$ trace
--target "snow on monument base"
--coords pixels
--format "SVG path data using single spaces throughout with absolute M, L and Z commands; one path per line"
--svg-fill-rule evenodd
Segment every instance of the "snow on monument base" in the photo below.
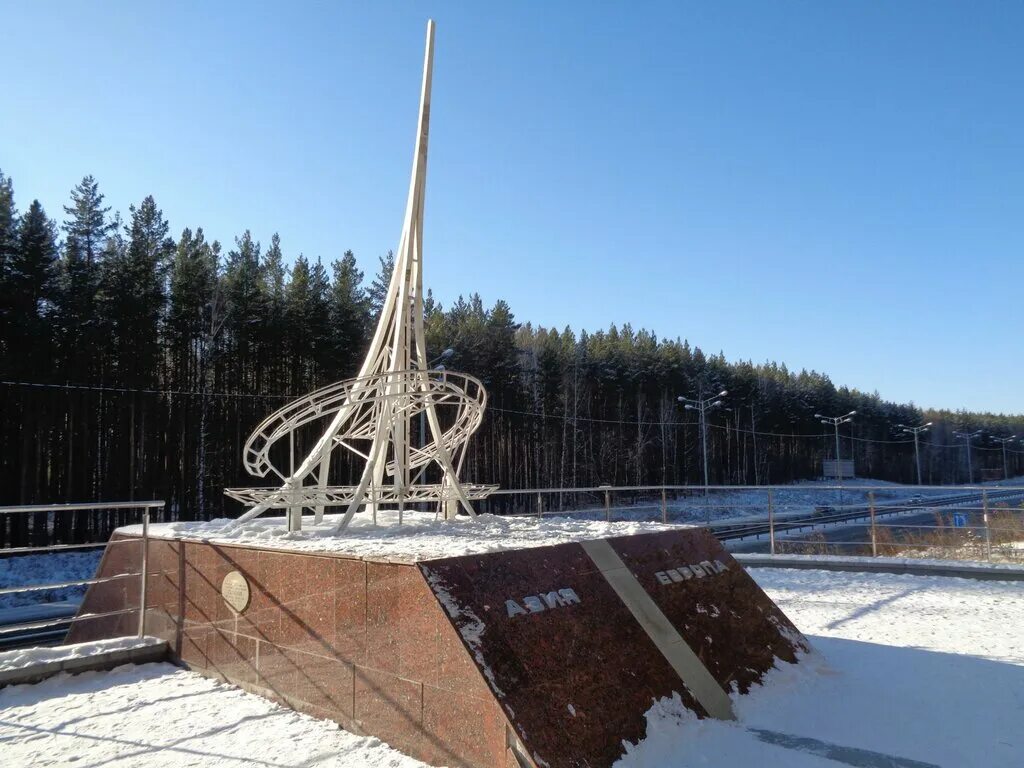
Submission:
M 334 720 L 350 731 L 374 736 L 429 764 L 457 766 L 610 766 L 623 752 L 622 740 L 634 742 L 645 736 L 645 713 L 657 699 L 677 694 L 698 715 L 728 716 L 727 691 L 744 692 L 780 659 L 793 663 L 806 642 L 792 624 L 705 529 L 683 529 L 431 560 L 379 561 L 330 552 L 286 551 L 182 539 L 150 540 L 145 632 L 168 640 L 175 657 L 195 671 L 221 678 L 301 711 Z M 124 579 L 92 585 L 81 613 L 125 610 L 121 615 L 76 622 L 67 641 L 78 642 L 129 633 L 137 624 L 138 579 Z M 102 577 L 139 570 L 140 547 L 123 545 L 108 548 L 100 567 Z

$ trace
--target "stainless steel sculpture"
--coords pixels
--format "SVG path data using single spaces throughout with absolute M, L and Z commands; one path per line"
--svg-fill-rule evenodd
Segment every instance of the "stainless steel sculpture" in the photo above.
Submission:
M 322 520 L 324 507 L 341 506 L 348 508 L 334 529 L 340 533 L 362 507 L 375 517 L 382 506 L 397 506 L 399 523 L 406 503 L 434 502 L 446 518 L 455 515 L 460 504 L 470 516 L 476 515 L 471 501 L 488 496 L 497 486 L 461 483 L 458 478 L 469 438 L 481 423 L 487 397 L 482 382 L 466 374 L 429 369 L 424 333 L 422 251 L 423 215 L 430 111 L 434 26 L 431 20 L 428 25 L 416 143 L 405 218 L 389 289 L 368 353 L 357 378 L 327 386 L 286 405 L 261 422 L 246 442 L 242 459 L 248 472 L 256 477 L 277 476 L 283 483 L 276 487 L 225 489 L 228 496 L 253 506 L 238 519 L 248 520 L 270 509 L 289 509 L 289 529 L 300 528 L 302 509 L 313 509 L 316 523 Z M 341 447 L 366 461 L 357 486 L 328 485 L 332 454 Z M 327 425 L 298 467 L 294 467 L 296 433 L 320 422 Z M 412 419 L 420 415 L 419 447 L 412 446 Z M 288 471 L 277 467 L 271 453 L 280 464 L 284 445 L 288 445 Z

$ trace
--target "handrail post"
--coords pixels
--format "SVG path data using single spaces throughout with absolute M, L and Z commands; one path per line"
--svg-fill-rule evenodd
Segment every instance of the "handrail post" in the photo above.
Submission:
M 877 557 L 876 521 L 875 514 L 875 500 L 874 491 L 868 491 L 869 501 L 870 527 L 871 540 L 872 557 Z
M 537 492 L 537 511 L 538 517 L 542 517 L 544 513 L 542 496 L 541 492 Z
M 987 490 L 982 490 L 983 514 L 983 519 L 985 534 L 985 542 L 986 560 L 991 561 L 992 552 L 991 545 L 991 535 L 989 523 L 989 510 Z
M 776 553 L 775 530 L 773 492 L 772 488 L 768 488 L 768 512 L 769 526 L 770 548 L 770 554 L 775 555 Z
M 141 567 L 140 580 L 139 603 L 138 637 L 142 638 L 145 634 L 145 619 L 147 599 L 148 546 L 149 540 L 150 507 L 143 507 L 141 550 Z
M 606 522 L 610 522 L 611 519 L 610 514 L 610 490 L 605 490 L 605 496 L 604 501 L 606 517 Z
M 662 487 L 661 492 L 661 503 L 662 523 L 667 525 L 667 492 L 665 487 Z

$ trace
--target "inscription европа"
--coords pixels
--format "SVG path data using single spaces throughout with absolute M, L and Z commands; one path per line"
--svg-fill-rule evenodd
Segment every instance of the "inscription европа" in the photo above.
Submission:
M 728 570 L 728 566 L 718 559 L 711 561 L 705 560 L 700 563 L 678 566 L 674 568 L 656 572 L 654 575 L 661 585 L 666 585 L 718 574 Z

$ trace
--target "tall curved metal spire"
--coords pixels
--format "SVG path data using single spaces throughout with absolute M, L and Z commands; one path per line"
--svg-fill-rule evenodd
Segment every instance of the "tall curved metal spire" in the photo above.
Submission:
M 388 292 L 366 357 L 356 378 L 322 388 L 279 409 L 256 428 L 245 445 L 243 459 L 249 473 L 262 478 L 272 473 L 283 481 L 279 487 L 226 489 L 227 495 L 252 506 L 238 520 L 247 520 L 275 508 L 292 510 L 289 527 L 302 509 L 312 509 L 319 523 L 325 507 L 343 506 L 347 509 L 335 528 L 342 531 L 361 508 L 375 515 L 381 506 L 397 506 L 400 518 L 406 503 L 435 502 L 448 518 L 461 506 L 470 515 L 476 515 L 471 501 L 488 496 L 497 486 L 461 483 L 458 477 L 469 438 L 481 422 L 487 395 L 480 381 L 465 374 L 429 369 L 425 344 L 423 306 L 423 222 L 433 58 L 434 22 L 428 20 L 419 111 L 410 185 L 402 230 Z M 341 447 L 366 461 L 357 486 L 334 486 L 329 483 L 332 454 Z M 298 430 L 322 424 L 323 432 L 296 468 L 294 464 L 294 442 Z M 421 415 L 420 446 L 412 446 L 412 420 Z M 289 469 L 278 469 L 283 443 L 287 438 L 289 449 Z

